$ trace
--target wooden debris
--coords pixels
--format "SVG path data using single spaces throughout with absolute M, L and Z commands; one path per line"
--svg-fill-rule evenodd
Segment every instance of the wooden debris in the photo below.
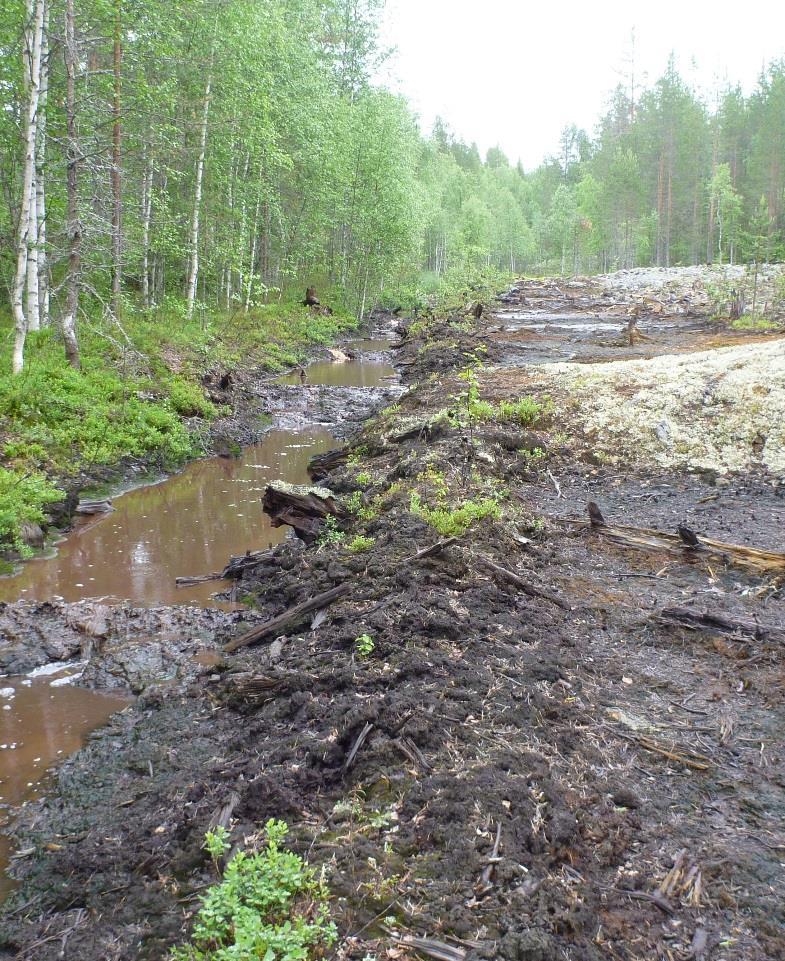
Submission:
M 366 723 L 358 736 L 355 740 L 346 758 L 341 771 L 342 775 L 346 773 L 355 761 L 356 757 L 364 743 L 374 728 L 374 724 Z
M 335 469 L 346 464 L 349 454 L 348 448 L 344 448 L 336 449 L 312 456 L 308 464 L 307 469 L 309 477 L 314 481 L 319 482 L 323 480 Z
M 561 488 L 558 481 L 549 468 L 546 472 L 550 480 L 553 485 L 558 499 L 562 499 L 564 496 Z
M 253 628 L 238 638 L 225 645 L 223 649 L 225 653 L 231 653 L 239 649 L 256 643 L 272 634 L 280 634 L 311 612 L 330 605 L 350 591 L 350 584 L 344 583 L 294 606 L 275 618 L 263 624 Z
M 604 517 L 600 509 L 596 503 L 592 501 L 589 501 L 587 507 L 590 523 L 592 527 L 604 527 L 606 524 Z
M 495 865 L 502 860 L 499 855 L 501 840 L 501 822 L 498 822 L 497 827 L 495 842 L 487 864 L 483 870 L 480 880 L 476 889 L 479 896 L 488 893 L 493 887 L 492 880 L 495 869 Z
M 328 516 L 341 516 L 341 511 L 331 493 L 324 488 L 300 488 L 279 483 L 267 486 L 263 500 L 263 510 L 270 516 L 272 527 L 291 526 L 299 538 L 309 545 L 317 539 L 321 523 Z
M 525 581 L 517 574 L 497 564 L 484 555 L 474 555 L 476 559 L 497 575 L 517 587 L 530 597 L 535 597 L 546 600 L 564 610 L 571 610 L 569 604 L 546 589 L 537 587 Z
M 409 947 L 437 961 L 464 961 L 468 953 L 461 948 L 434 939 L 418 937 L 406 934 L 400 934 L 392 933 L 392 937 L 397 944 Z
M 175 584 L 177 588 L 196 585 L 207 582 L 219 580 L 222 578 L 221 572 L 213 572 L 205 575 L 183 576 L 179 576 L 175 578 Z
M 441 553 L 447 548 L 459 542 L 459 537 L 450 537 L 421 550 L 412 557 L 407 560 L 407 563 L 418 561 Z
M 403 735 L 392 742 L 413 764 L 426 770 L 432 770 L 432 766 L 427 761 L 422 753 L 412 739 Z
M 658 892 L 665 897 L 686 897 L 689 904 L 695 907 L 700 906 L 702 890 L 702 873 L 698 865 L 687 860 L 687 849 L 682 849 L 676 856 L 672 867 L 658 887 Z
M 221 579 L 239 579 L 245 571 L 256 566 L 263 560 L 271 556 L 272 551 L 266 550 L 264 551 L 249 551 L 243 555 L 231 557 L 229 562 L 222 571 L 203 575 L 185 576 L 176 577 L 175 581 L 176 587 L 184 587 Z
M 697 535 L 693 530 L 682 524 L 677 526 L 677 533 L 686 546 L 690 548 L 700 548 L 700 542 Z
M 663 551 L 673 554 L 683 554 L 687 549 L 692 555 L 699 552 L 719 557 L 726 561 L 762 574 L 785 574 L 785 553 L 769 551 L 719 541 L 695 535 L 696 544 L 686 544 L 684 534 L 671 534 L 647 528 L 641 528 L 628 525 L 611 525 L 606 522 L 596 505 L 589 502 L 589 521 L 573 520 L 562 521 L 577 526 L 589 526 L 603 536 L 623 546 L 637 549 Z M 558 523 L 562 519 L 552 518 Z
M 729 616 L 722 613 L 715 613 L 695 610 L 685 607 L 672 607 L 663 609 L 659 616 L 661 620 L 678 623 L 683 626 L 693 629 L 703 629 L 719 631 L 723 633 L 744 635 L 760 641 L 775 640 L 780 641 L 785 640 L 785 628 L 774 625 L 761 624 L 756 620 Z
M 231 792 L 227 802 L 215 811 L 210 820 L 209 829 L 213 830 L 218 827 L 227 828 L 235 808 L 240 802 L 240 795 L 236 792 Z
M 114 510 L 112 500 L 107 498 L 99 500 L 80 500 L 75 510 L 76 514 L 89 516 L 98 514 L 111 512 Z
M 257 675 L 247 672 L 229 675 L 226 680 L 227 687 L 241 697 L 250 700 L 269 699 L 274 696 L 274 692 L 281 687 L 281 680 L 264 675 Z
M 662 894 L 658 890 L 652 893 L 640 891 L 617 888 L 611 889 L 636 900 L 646 901 L 652 903 L 668 916 L 673 916 L 675 912 L 674 908 Z
M 638 744 L 646 750 L 656 753 L 693 770 L 702 771 L 708 771 L 711 767 L 710 759 L 703 755 L 681 748 L 677 750 L 675 746 L 667 747 L 660 744 L 650 737 L 642 734 L 630 734 L 614 729 L 617 736 Z

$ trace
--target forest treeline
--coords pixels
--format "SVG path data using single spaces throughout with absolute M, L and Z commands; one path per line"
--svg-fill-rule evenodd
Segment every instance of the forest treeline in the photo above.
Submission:
M 329 289 L 358 315 L 382 297 L 416 297 L 436 279 L 491 267 L 507 272 L 584 272 L 640 265 L 773 259 L 785 257 L 785 61 L 768 66 L 750 97 L 730 86 L 707 105 L 678 74 L 672 62 L 650 90 L 620 84 L 594 134 L 567 127 L 553 156 L 529 173 L 494 148 L 482 159 L 476 146 L 457 141 L 441 123 L 423 137 L 406 102 L 372 82 L 383 54 L 377 40 L 384 0 L 0 0 L 0 273 L 15 333 L 13 368 L 22 369 L 26 335 L 51 321 L 61 330 L 71 364 L 79 365 L 78 321 L 101 314 L 122 326 L 124 313 L 158 310 L 168 323 L 216 308 L 242 312 L 311 283 Z M 527 90 L 516 93 L 520 123 L 525 123 Z

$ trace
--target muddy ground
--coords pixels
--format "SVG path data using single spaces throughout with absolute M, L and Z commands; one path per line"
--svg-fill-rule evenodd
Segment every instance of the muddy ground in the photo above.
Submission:
M 607 297 L 586 281 L 566 291 L 556 284 L 520 284 L 478 325 L 469 316 L 415 326 L 397 356 L 411 390 L 394 409 L 370 421 L 350 443 L 350 460 L 324 480 L 353 511 L 341 522 L 348 536 L 307 550 L 294 540 L 279 547 L 240 582 L 259 622 L 340 583 L 351 587 L 313 630 L 307 622 L 276 640 L 229 655 L 207 655 L 243 630 L 238 614 L 187 626 L 162 646 L 179 666 L 135 680 L 141 696 L 60 770 L 51 795 L 26 807 L 16 825 L 18 891 L 4 908 L 0 957 L 31 959 L 161 959 L 186 934 L 201 891 L 215 879 L 201 843 L 212 818 L 229 807 L 235 844 L 274 816 L 291 823 L 293 847 L 326 870 L 341 938 L 333 956 L 342 959 L 439 957 L 520 961 L 639 959 L 750 961 L 785 958 L 785 794 L 782 635 L 785 619 L 782 581 L 698 549 L 622 547 L 584 521 L 587 499 L 598 503 L 608 521 L 672 531 L 682 522 L 700 535 L 782 551 L 785 507 L 781 479 L 761 472 L 728 475 L 606 464 L 565 412 L 546 410 L 525 426 L 435 416 L 446 408 L 460 411 L 466 384 L 455 375 L 479 349 L 487 369 L 478 376 L 484 396 L 522 396 L 539 390 L 528 361 L 605 360 L 635 352 L 617 333 L 598 332 L 592 319 L 608 310 Z M 442 536 L 411 508 L 413 490 L 427 506 L 493 499 L 498 513 L 477 522 L 439 554 L 415 558 Z M 722 334 L 709 319 L 674 313 L 636 355 L 700 349 Z M 665 614 L 674 605 L 754 622 L 748 630 L 688 629 Z M 88 678 L 102 684 L 121 675 L 94 643 Z M 70 610 L 45 612 L 70 624 L 73 644 L 89 632 Z M 123 626 L 116 623 L 104 635 L 116 660 Z M 366 552 L 351 551 L 347 544 L 358 533 L 374 541 Z M 374 650 L 362 657 L 354 641 L 370 634 Z

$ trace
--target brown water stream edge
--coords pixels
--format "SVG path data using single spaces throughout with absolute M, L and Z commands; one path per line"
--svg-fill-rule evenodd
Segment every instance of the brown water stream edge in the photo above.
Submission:
M 50 555 L 25 563 L 13 577 L 0 578 L 0 603 L 93 600 L 100 604 L 116 605 L 129 602 L 135 607 L 175 606 L 228 607 L 213 596 L 227 589 L 227 582 L 212 581 L 183 588 L 176 587 L 176 577 L 221 571 L 231 556 L 282 543 L 288 528 L 273 528 L 261 507 L 265 485 L 278 479 L 295 484 L 308 483 L 307 465 L 311 457 L 340 444 L 329 425 L 305 423 L 290 429 L 272 429 L 260 443 L 247 447 L 237 458 L 211 457 L 191 463 L 182 472 L 159 482 L 136 488 L 116 498 L 111 514 L 75 518 L 72 530 Z M 102 693 L 77 686 L 84 664 L 53 664 L 24 675 L 0 676 L 0 831 L 7 826 L 15 808 L 46 791 L 47 773 L 84 744 L 89 734 L 129 702 L 127 697 Z M 389 347 L 389 341 L 353 341 L 354 359 L 349 362 L 318 362 L 307 367 L 308 388 L 292 392 L 292 399 L 307 410 L 312 391 L 314 400 L 323 399 L 323 387 L 376 388 L 389 385 L 395 377 L 394 368 L 378 359 L 378 351 Z M 0 868 L 4 868 L 10 855 L 6 838 L 0 835 Z M 14 885 L 3 870 L 0 876 L 0 901 Z M 287 423 L 285 398 L 277 421 Z M 296 375 L 280 382 L 300 385 Z

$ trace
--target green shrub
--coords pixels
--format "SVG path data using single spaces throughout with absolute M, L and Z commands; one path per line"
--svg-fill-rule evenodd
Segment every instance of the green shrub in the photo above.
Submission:
M 544 406 L 530 397 L 523 397 L 516 401 L 500 401 L 498 409 L 498 420 L 505 422 L 511 421 L 523 426 L 529 426 L 536 422 L 544 412 Z
M 374 538 L 361 535 L 356 535 L 347 545 L 348 550 L 353 553 L 361 553 L 369 551 L 373 546 L 375 542 Z
M 322 522 L 317 539 L 317 544 L 319 548 L 338 545 L 344 542 L 346 535 L 339 527 L 336 518 L 332 515 L 328 515 Z
M 36 472 L 28 474 L 21 474 L 0 467 L 0 543 L 15 547 L 23 555 L 30 554 L 29 549 L 20 541 L 20 528 L 23 523 L 41 524 L 45 519 L 44 506 L 64 499 L 64 493 L 49 482 L 43 474 Z
M 753 330 L 766 331 L 775 329 L 779 326 L 777 322 L 760 314 L 747 313 L 738 318 L 731 321 L 731 328 L 739 330 Z
M 444 537 L 453 537 L 462 535 L 473 523 L 486 517 L 499 518 L 502 513 L 497 499 L 492 497 L 484 498 L 477 501 L 469 499 L 452 509 L 447 506 L 429 507 L 423 504 L 420 495 L 416 492 L 412 492 L 410 503 L 411 512 L 422 518 L 440 534 Z
M 179 377 L 174 377 L 168 385 L 169 401 L 174 410 L 180 415 L 186 417 L 200 417 L 208 419 L 215 415 L 215 407 L 204 395 L 201 389 L 194 383 Z
M 337 938 L 337 932 L 329 917 L 327 888 L 300 856 L 280 847 L 288 832 L 287 824 L 271 819 L 266 826 L 266 846 L 259 852 L 240 851 L 230 861 L 220 882 L 208 889 L 202 900 L 189 944 L 172 949 L 170 961 L 305 961 L 321 957 Z

